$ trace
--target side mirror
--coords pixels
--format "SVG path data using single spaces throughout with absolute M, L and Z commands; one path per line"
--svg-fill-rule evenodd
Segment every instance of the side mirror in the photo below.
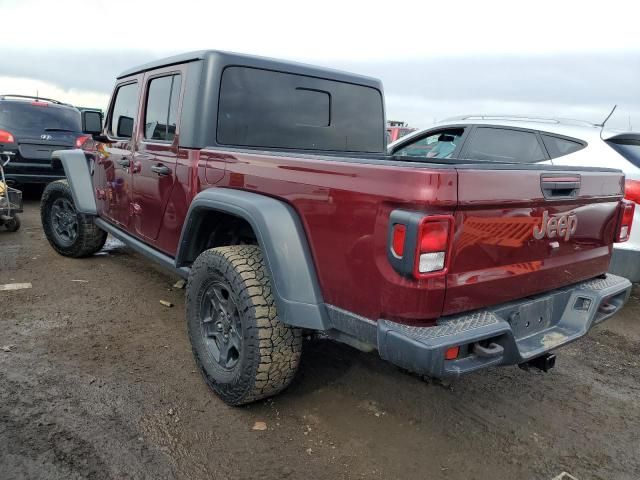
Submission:
M 101 133 L 102 129 L 102 116 L 101 112 L 95 111 L 85 110 L 87 111 L 82 111 L 81 116 L 82 129 L 83 133 L 93 135 L 97 135 Z
M 123 138 L 131 138 L 133 133 L 133 129 L 134 119 L 131 117 L 123 116 L 119 116 L 117 124 L 117 129 L 116 136 Z

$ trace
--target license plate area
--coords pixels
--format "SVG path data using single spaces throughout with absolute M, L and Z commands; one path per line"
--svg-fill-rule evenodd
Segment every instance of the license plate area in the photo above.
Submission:
M 525 338 L 537 333 L 555 324 L 554 317 L 554 302 L 552 298 L 543 298 L 534 300 L 520 305 L 508 313 L 507 319 L 511 326 L 515 339 Z

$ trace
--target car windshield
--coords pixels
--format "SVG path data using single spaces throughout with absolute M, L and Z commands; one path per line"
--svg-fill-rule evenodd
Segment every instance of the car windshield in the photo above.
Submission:
M 39 133 L 47 129 L 68 130 L 74 132 L 81 132 L 81 119 L 79 111 L 71 108 L 62 108 L 47 104 L 41 105 L 35 105 L 25 102 L 0 102 L 0 127 L 4 128 L 11 131 L 26 132 L 30 132 L 35 131 Z
M 611 140 L 607 142 L 607 143 L 636 167 L 640 168 L 640 137 L 639 139 L 617 140 Z

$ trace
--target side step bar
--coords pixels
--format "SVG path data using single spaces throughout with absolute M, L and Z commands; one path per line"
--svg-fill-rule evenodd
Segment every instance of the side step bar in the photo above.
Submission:
M 105 231 L 142 255 L 156 262 L 165 268 L 185 279 L 187 278 L 191 270 L 187 267 L 176 267 L 175 262 L 173 258 L 155 249 L 134 237 L 120 230 L 111 224 L 100 218 L 94 218 L 95 225 Z

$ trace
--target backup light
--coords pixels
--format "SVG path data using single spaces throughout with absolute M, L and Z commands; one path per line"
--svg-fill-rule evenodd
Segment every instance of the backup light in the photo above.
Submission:
M 424 273 L 431 272 L 443 269 L 445 260 L 445 252 L 437 252 L 433 253 L 425 253 L 420 255 L 419 262 L 419 272 Z

